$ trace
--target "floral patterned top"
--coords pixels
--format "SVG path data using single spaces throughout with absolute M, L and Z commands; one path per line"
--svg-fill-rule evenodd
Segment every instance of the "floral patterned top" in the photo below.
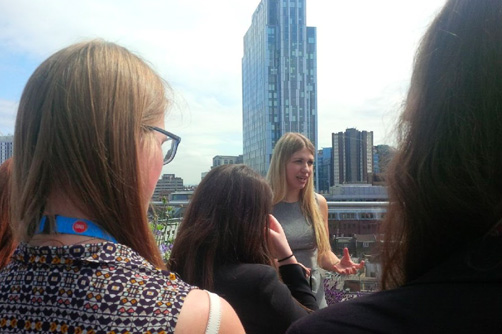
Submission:
M 23 243 L 18 246 L 9 265 L 0 272 L 0 333 L 85 333 L 89 334 L 114 333 L 173 333 L 177 319 L 186 296 L 194 287 L 182 281 L 175 274 L 156 268 L 132 249 L 124 245 L 110 242 L 97 244 L 75 245 L 58 247 L 52 246 L 33 247 Z

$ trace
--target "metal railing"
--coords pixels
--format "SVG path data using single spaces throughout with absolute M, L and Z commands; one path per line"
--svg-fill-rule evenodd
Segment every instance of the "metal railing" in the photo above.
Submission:
M 179 225 L 181 222 L 181 218 L 169 218 L 171 219 L 160 220 L 151 223 L 152 225 L 153 233 L 156 241 L 159 246 L 162 244 L 171 243 L 176 236 Z

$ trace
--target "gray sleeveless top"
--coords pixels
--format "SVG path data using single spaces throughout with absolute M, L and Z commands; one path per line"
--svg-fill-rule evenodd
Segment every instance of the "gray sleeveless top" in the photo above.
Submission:
M 323 280 L 317 261 L 317 247 L 313 225 L 303 216 L 299 202 L 290 203 L 284 202 L 280 202 L 273 207 L 273 214 L 281 224 L 283 228 L 289 244 L 298 262 L 302 263 L 306 267 L 311 269 L 311 282 L 312 290 L 316 296 L 317 302 L 320 308 L 327 306 L 324 293 Z

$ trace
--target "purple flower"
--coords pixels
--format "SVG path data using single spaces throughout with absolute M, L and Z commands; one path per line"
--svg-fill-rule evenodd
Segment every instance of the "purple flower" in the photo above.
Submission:
M 336 282 L 334 279 L 326 278 L 323 283 L 325 290 L 325 295 L 327 304 L 330 305 L 337 303 L 343 302 L 351 299 L 360 297 L 367 294 L 367 293 L 359 291 L 355 292 L 348 292 L 340 290 L 336 288 Z
M 159 249 L 162 255 L 163 255 L 169 250 L 167 245 L 163 244 L 160 244 L 159 247 Z

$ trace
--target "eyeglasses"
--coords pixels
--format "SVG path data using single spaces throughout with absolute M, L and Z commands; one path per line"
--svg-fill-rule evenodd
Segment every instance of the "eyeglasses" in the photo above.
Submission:
M 181 140 L 179 136 L 157 127 L 153 126 L 146 126 L 147 128 L 158 132 L 168 137 L 163 141 L 162 145 L 162 149 L 164 156 L 163 164 L 165 165 L 171 162 L 174 158 L 176 154 L 178 146 Z

